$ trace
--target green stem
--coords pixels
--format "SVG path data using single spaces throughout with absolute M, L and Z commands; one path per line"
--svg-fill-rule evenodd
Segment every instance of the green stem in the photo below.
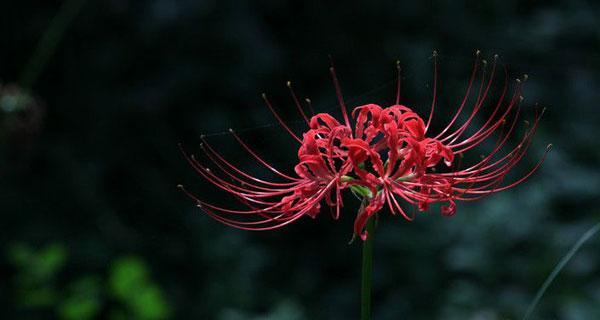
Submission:
M 361 320 L 367 320 L 371 319 L 371 295 L 372 279 L 373 257 L 373 244 L 375 224 L 375 218 L 373 215 L 367 222 L 366 229 L 368 233 L 368 238 L 363 242 L 362 253 L 362 271 L 361 294 Z
M 565 266 L 573 257 L 584 243 L 585 243 L 599 231 L 600 231 L 600 223 L 597 223 L 583 234 L 573 246 L 566 255 L 561 258 L 561 259 L 546 279 L 529 306 L 522 320 L 526 320 L 530 318 L 535 308 L 550 285 Z

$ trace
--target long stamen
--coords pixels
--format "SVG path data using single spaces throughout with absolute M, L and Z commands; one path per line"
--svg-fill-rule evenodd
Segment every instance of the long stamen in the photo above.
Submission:
M 463 174 L 470 173 L 474 170 L 483 166 L 487 164 L 491 158 L 495 156 L 498 151 L 504 146 L 514 130 L 519 117 L 520 109 L 519 107 L 516 113 L 514 116 L 509 129 L 498 142 L 495 148 L 483 159 L 478 163 L 466 169 L 461 170 L 457 170 L 450 174 L 440 174 L 443 175 L 447 175 L 458 176 Z M 495 164 L 489 165 L 492 166 L 504 160 L 507 156 L 507 155 L 502 158 L 498 160 Z M 463 154 L 462 152 L 458 154 Z
M 329 68 L 332 78 L 336 93 L 337 98 L 340 105 L 340 106 L 344 121 L 347 127 L 351 128 L 346 106 L 344 100 L 339 82 L 336 75 L 336 72 L 332 62 L 332 66 Z
M 397 106 L 400 102 L 401 94 L 401 77 L 402 79 L 401 72 L 401 68 L 400 61 L 398 60 L 396 61 L 397 77 L 397 81 L 396 96 L 395 103 Z
M 505 98 L 508 91 L 508 72 L 506 68 L 504 68 L 505 77 L 504 78 L 504 84 L 501 96 L 497 99 L 496 105 L 492 113 L 488 118 L 488 119 L 481 128 L 470 137 L 459 143 L 458 145 L 466 143 L 469 140 L 471 140 L 480 135 L 482 131 L 487 130 L 488 127 L 495 118 L 496 115 L 500 110 Z M 507 108 L 502 116 L 500 116 L 500 122 L 510 111 L 515 101 L 514 99 L 518 97 L 520 93 L 520 86 L 517 86 Z M 456 133 L 456 132 L 446 137 L 449 138 Z M 457 136 L 451 143 L 456 141 Z
M 429 127 L 432 120 L 435 108 L 435 106 L 437 102 L 437 83 L 438 73 L 437 60 L 438 52 L 434 50 L 432 55 L 434 68 L 433 85 L 433 95 L 430 114 L 425 127 L 425 133 L 426 133 Z
M 463 147 L 465 144 L 471 144 L 467 147 L 464 147 L 458 152 L 463 152 L 479 144 L 483 141 L 493 132 L 494 132 L 501 123 L 504 118 L 508 116 L 513 109 L 515 105 L 519 108 L 521 101 L 522 103 L 524 97 L 520 96 L 521 89 L 520 82 L 518 82 L 519 85 L 516 89 L 512 99 L 504 112 L 498 119 L 495 123 L 491 124 L 494 117 L 498 108 L 494 112 L 489 118 L 487 122 L 474 134 L 470 137 L 457 144 L 453 144 L 457 137 L 447 144 L 452 148 Z
M 451 144 L 455 142 L 467 129 L 472 121 L 480 110 L 482 106 L 486 100 L 487 96 L 493 82 L 496 68 L 496 63 L 494 62 L 493 66 L 492 71 L 486 85 L 485 76 L 487 61 L 483 60 L 484 68 L 482 68 L 482 77 L 480 86 L 475 104 L 471 114 L 462 126 L 456 131 L 442 140 L 446 141 L 450 138 L 453 137 L 451 141 L 446 144 Z
M 233 129 L 229 129 L 229 130 L 232 135 L 241 146 L 263 165 L 276 174 L 286 179 L 296 181 L 300 179 L 298 179 L 282 173 L 264 160 L 254 151 L 235 133 Z
M 305 98 L 305 103 L 306 101 L 307 106 L 311 113 L 311 116 L 314 116 L 315 114 L 315 112 L 312 105 L 312 101 L 308 98 Z
M 262 97 L 266 104 L 277 120 L 282 127 L 296 140 L 300 143 L 302 143 L 302 141 L 285 123 L 279 115 L 272 106 L 265 93 L 264 94 L 263 92 Z
M 295 105 L 297 109 L 305 121 L 308 126 L 309 124 L 309 120 L 302 107 L 292 87 L 292 85 L 291 81 L 287 81 L 286 85 L 289 89 L 291 95 Z
M 270 182 L 260 179 L 249 174 L 240 169 L 227 160 L 219 153 L 203 138 L 203 143 L 201 146 L 203 150 L 208 151 L 207 154 L 208 155 L 212 153 L 216 158 L 236 172 L 241 175 L 253 181 L 273 186 L 286 186 L 293 185 L 295 182 L 278 183 Z
M 480 50 L 476 50 L 476 57 L 466 91 L 463 97 L 463 99 L 453 118 L 443 130 L 439 134 L 434 137 L 434 139 L 439 140 L 452 126 L 456 121 L 461 113 L 470 95 L 471 90 L 476 77 L 479 65 Z

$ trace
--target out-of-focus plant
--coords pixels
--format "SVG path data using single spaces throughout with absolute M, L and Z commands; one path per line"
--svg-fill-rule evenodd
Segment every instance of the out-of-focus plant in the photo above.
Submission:
M 14 279 L 16 303 L 20 306 L 26 308 L 41 308 L 50 307 L 58 302 L 60 293 L 56 280 L 58 274 L 66 264 L 68 256 L 67 251 L 63 245 L 54 242 L 39 250 L 35 250 L 28 246 L 23 244 L 15 244 L 9 250 L 9 260 L 18 271 Z
M 135 319 L 144 320 L 167 319 L 170 315 L 170 308 L 159 286 L 151 279 L 149 268 L 142 258 L 131 256 L 122 257 L 114 260 L 106 276 L 91 273 L 76 277 L 63 283 L 59 279 L 64 276 L 68 261 L 68 251 L 64 245 L 59 243 L 52 243 L 38 250 L 24 244 L 15 244 L 8 249 L 9 260 L 16 271 L 14 286 L 17 307 L 23 310 L 38 313 L 54 314 L 60 319 L 71 320 L 94 319 L 105 313 L 112 319 Z
M 110 295 L 121 302 L 127 307 L 127 311 L 120 310 L 113 314 L 115 318 L 134 319 L 162 319 L 167 318 L 170 312 L 167 304 L 158 286 L 151 281 L 147 265 L 141 259 L 131 256 L 117 259 L 111 266 L 109 278 L 108 282 Z
M 58 306 L 58 313 L 61 319 L 73 320 L 78 319 L 93 319 L 101 311 L 103 302 L 102 297 L 102 279 L 96 275 L 88 275 L 82 277 L 68 285 L 66 296 L 63 298 Z

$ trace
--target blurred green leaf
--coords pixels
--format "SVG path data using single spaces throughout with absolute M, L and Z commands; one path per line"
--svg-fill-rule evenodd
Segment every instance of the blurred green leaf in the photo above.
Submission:
M 32 260 L 33 254 L 32 249 L 27 246 L 21 243 L 13 245 L 9 247 L 8 252 L 8 257 L 10 262 L 16 267 L 22 267 L 27 265 Z
M 60 244 L 55 243 L 48 246 L 40 252 L 36 259 L 34 267 L 35 272 L 40 278 L 45 279 L 49 278 L 55 275 L 65 264 L 67 260 L 67 252 L 64 246 Z
M 61 319 L 65 319 L 69 320 L 74 319 L 91 319 L 96 317 L 102 306 L 101 295 L 101 280 L 95 276 L 87 276 L 78 280 L 70 285 L 68 296 L 61 302 L 58 308 L 58 312 Z
M 53 243 L 36 252 L 36 251 L 24 244 L 15 244 L 8 249 L 8 253 L 9 259 L 18 270 L 21 273 L 26 272 L 40 281 L 45 281 L 51 278 L 65 265 L 68 256 L 66 248 L 61 244 L 57 243 Z
M 36 288 L 29 288 L 21 289 L 17 291 L 17 297 L 19 305 L 26 308 L 34 308 L 49 307 L 53 305 L 57 302 L 59 297 L 58 293 L 54 288 L 50 287 L 38 287 Z
M 140 292 L 132 297 L 131 302 L 132 311 L 141 319 L 163 319 L 167 317 L 169 313 L 168 306 L 163 298 L 162 294 L 156 286 L 148 284 L 141 288 Z
M 30 308 L 48 307 L 54 305 L 59 299 L 59 294 L 55 287 L 55 278 L 57 274 L 64 266 L 67 260 L 67 252 L 63 244 L 53 243 L 37 251 L 25 244 L 19 243 L 9 247 L 8 252 L 9 260 L 17 270 L 14 281 L 17 303 L 23 307 Z
M 126 257 L 118 259 L 114 262 L 110 271 L 109 280 L 109 284 L 111 292 L 115 297 L 127 300 L 132 296 L 138 294 L 138 290 L 146 284 L 148 272 L 146 265 L 141 259 L 134 257 Z
M 120 300 L 129 307 L 129 311 L 134 315 L 136 319 L 163 319 L 169 316 L 169 308 L 159 288 L 153 283 L 149 277 L 149 272 L 145 262 L 136 257 L 126 257 L 118 259 L 114 262 L 110 272 L 109 281 L 110 291 L 113 296 Z

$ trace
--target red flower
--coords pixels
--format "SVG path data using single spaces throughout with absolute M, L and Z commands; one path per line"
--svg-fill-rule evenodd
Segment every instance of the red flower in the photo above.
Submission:
M 387 205 L 392 214 L 400 214 L 407 220 L 414 219 L 414 211 L 409 215 L 400 203 L 405 203 L 425 212 L 431 204 L 441 203 L 441 215 L 450 216 L 456 212 L 456 200 L 470 201 L 513 187 L 529 177 L 540 167 L 550 147 L 539 162 L 527 173 L 516 181 L 503 183 L 508 173 L 526 155 L 542 114 L 536 115 L 534 122 L 526 131 L 518 144 L 507 152 L 502 152 L 514 132 L 520 111 L 522 81 L 518 81 L 512 96 L 507 99 L 506 68 L 504 86 L 499 98 L 491 102 L 488 97 L 496 72 L 496 56 L 489 77 L 485 75 L 485 60 L 479 60 L 479 51 L 464 97 L 455 114 L 445 127 L 436 136 L 428 133 L 436 106 L 437 64 L 434 52 L 434 88 L 431 109 L 427 122 L 409 108 L 400 104 L 399 81 L 395 105 L 385 108 L 372 104 L 355 107 L 351 115 L 356 125 L 352 127 L 334 70 L 330 69 L 343 116 L 343 124 L 325 112 L 308 119 L 289 83 L 293 101 L 310 128 L 300 138 L 285 124 L 264 95 L 265 102 L 282 126 L 300 145 L 298 152 L 298 163 L 295 167 L 296 176 L 289 176 L 276 169 L 264 160 L 232 131 L 232 135 L 257 162 L 281 178 L 281 182 L 265 181 L 245 172 L 225 159 L 203 139 L 202 149 L 218 170 L 212 171 L 193 157 L 185 157 L 202 177 L 219 188 L 231 194 L 249 208 L 245 210 L 234 210 L 206 203 L 183 189 L 208 215 L 228 225 L 247 230 L 267 230 L 283 226 L 305 215 L 315 218 L 324 203 L 330 207 L 334 218 L 339 218 L 342 204 L 341 191 L 348 188 L 363 201 L 354 223 L 354 232 L 364 240 L 367 236 L 365 229 L 366 221 Z M 467 168 L 461 169 L 462 154 L 492 139 L 496 141 L 492 151 Z M 478 73 L 481 73 L 481 81 L 470 113 L 463 115 L 467 102 L 471 96 Z M 481 126 L 473 128 L 472 121 L 487 105 L 491 105 L 490 114 Z M 467 119 L 458 124 L 462 115 Z

